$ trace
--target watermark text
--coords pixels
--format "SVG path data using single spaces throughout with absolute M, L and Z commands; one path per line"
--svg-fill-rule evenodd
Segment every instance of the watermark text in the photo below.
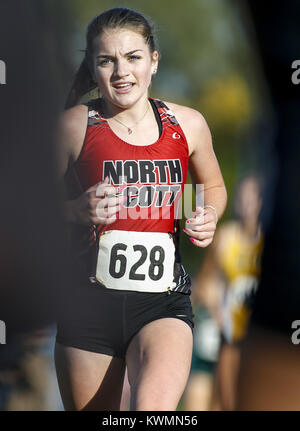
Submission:
M 300 60 L 294 60 L 291 67 L 293 68 L 291 69 L 297 69 L 292 73 L 291 77 L 292 83 L 296 85 L 300 83 Z
M 296 321 L 293 321 L 291 326 L 292 328 L 293 329 L 297 329 L 292 333 L 291 340 L 292 338 L 292 343 L 296 345 L 300 344 L 300 320 L 295 320 Z
M 6 344 L 6 326 L 4 321 L 0 320 L 0 344 Z
M 2 60 L 0 60 L 0 85 L 2 85 L 6 84 L 6 65 L 4 61 Z

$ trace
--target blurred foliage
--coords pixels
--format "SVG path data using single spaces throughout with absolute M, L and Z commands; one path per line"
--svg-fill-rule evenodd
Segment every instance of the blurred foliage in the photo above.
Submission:
M 211 120 L 211 128 L 220 130 L 227 129 L 234 135 L 239 132 L 241 128 L 245 126 L 251 114 L 253 108 L 249 92 L 246 81 L 240 76 L 239 76 L 233 74 L 224 79 L 217 79 L 209 80 L 201 95 L 199 95 L 199 99 L 196 103 L 196 105 L 201 111 L 206 113 L 207 118 Z
M 139 0 L 116 1 L 112 0 L 65 0 L 74 19 L 74 42 L 71 58 L 74 68 L 74 73 L 82 58 L 81 50 L 85 48 L 85 35 L 87 24 L 97 15 L 107 9 L 120 6 L 136 9 L 152 19 L 156 26 L 161 57 L 158 72 L 153 81 L 150 94 L 154 97 L 192 107 L 200 111 L 206 119 L 212 133 L 214 148 L 221 167 L 228 193 L 229 201 L 223 220 L 231 216 L 232 195 L 237 181 L 241 175 L 240 155 L 244 150 L 245 145 L 252 145 L 251 140 L 245 138 L 254 121 L 266 108 L 268 98 L 263 85 L 262 73 L 253 42 L 250 36 L 251 24 L 247 16 L 247 10 L 233 2 L 222 0 L 191 0 L 184 2 L 177 0 L 170 2 Z M 187 270 L 193 275 L 198 268 L 205 251 L 195 247 L 183 235 L 181 247 L 183 260 Z M 243 162 L 243 169 L 252 170 L 250 159 Z

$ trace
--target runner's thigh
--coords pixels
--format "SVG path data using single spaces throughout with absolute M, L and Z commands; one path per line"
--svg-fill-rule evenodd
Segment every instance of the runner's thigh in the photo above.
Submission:
M 123 359 L 104 354 L 96 353 L 75 348 L 56 343 L 55 348 L 55 363 L 58 381 L 63 403 L 66 410 L 119 410 L 121 398 L 125 368 L 125 362 Z
M 131 405 L 131 410 L 175 410 L 186 385 L 188 378 L 191 364 L 193 337 L 191 329 L 187 323 L 177 318 L 162 318 L 153 321 L 144 326 L 133 338 L 130 343 L 126 353 L 126 361 L 128 369 L 128 377 L 131 387 L 132 394 Z

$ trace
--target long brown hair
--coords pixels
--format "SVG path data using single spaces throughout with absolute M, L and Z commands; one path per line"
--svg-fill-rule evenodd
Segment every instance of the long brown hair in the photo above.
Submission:
M 65 109 L 69 108 L 75 105 L 82 96 L 96 88 L 97 84 L 94 80 L 91 72 L 93 59 L 93 40 L 105 30 L 110 29 L 115 29 L 128 28 L 142 35 L 151 53 L 158 49 L 154 31 L 154 25 L 149 19 L 137 11 L 126 8 L 114 8 L 106 11 L 95 17 L 88 26 L 86 36 L 86 47 L 84 59 L 83 59 L 77 72 L 66 102 Z

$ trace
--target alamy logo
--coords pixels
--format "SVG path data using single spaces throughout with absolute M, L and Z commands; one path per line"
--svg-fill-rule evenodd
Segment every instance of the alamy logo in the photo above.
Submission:
M 292 64 L 292 69 L 296 69 L 292 74 L 291 78 L 292 82 L 292 83 L 296 85 L 300 83 L 300 60 L 294 60 Z
M 6 84 L 6 65 L 4 61 L 2 60 L 0 60 L 0 85 L 2 84 Z
M 296 320 L 294 321 L 293 321 L 291 326 L 293 329 L 297 329 L 292 333 L 291 340 L 292 338 L 292 343 L 296 345 L 300 344 L 300 320 Z
M 0 344 L 6 344 L 6 326 L 4 321 L 0 320 Z

